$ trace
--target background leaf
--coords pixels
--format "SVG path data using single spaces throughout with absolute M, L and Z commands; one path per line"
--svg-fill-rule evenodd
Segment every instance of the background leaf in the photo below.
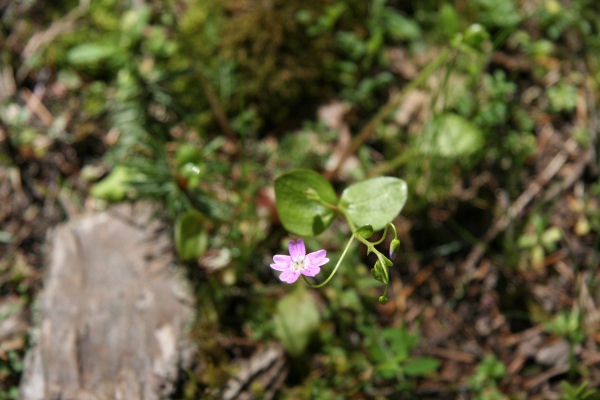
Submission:
M 86 65 L 95 64 L 112 58 L 121 52 L 119 47 L 109 43 L 84 43 L 86 44 L 81 44 L 69 50 L 67 54 L 67 59 L 71 64 L 78 65 Z
M 406 375 L 411 376 L 423 375 L 435 371 L 439 367 L 440 363 L 437 359 L 428 357 L 420 357 L 407 362 L 404 366 L 404 371 Z
M 446 157 L 456 157 L 467 156 L 475 153 L 483 147 L 484 139 L 482 132 L 479 128 L 464 118 L 456 114 L 446 113 L 441 115 L 432 122 L 422 136 L 421 149 L 424 153 Z
M 135 171 L 131 168 L 122 165 L 118 165 L 104 178 L 93 186 L 91 190 L 92 196 L 112 201 L 118 201 L 123 200 L 126 196 L 128 191 L 132 189 L 131 183 L 135 178 Z
M 369 239 L 372 235 L 373 233 L 373 229 L 371 225 L 364 225 L 356 230 L 356 234 L 359 235 L 365 239 Z
M 318 173 L 310 170 L 294 170 L 279 176 L 275 182 L 276 203 L 279 217 L 284 227 L 290 232 L 302 236 L 315 236 L 325 230 L 331 223 L 336 213 L 312 198 L 307 197 L 307 191 L 318 194 L 321 199 L 328 203 L 335 205 L 337 201 L 337 197 L 333 188 L 329 182 Z
M 296 356 L 302 353 L 308 344 L 311 334 L 315 332 L 320 323 L 320 316 L 318 308 L 312 295 L 304 287 L 300 287 L 299 289 L 288 295 L 284 299 L 280 301 L 277 307 L 277 314 L 274 316 L 275 336 L 280 339 L 286 350 L 292 355 Z
M 354 184 L 345 189 L 342 194 L 340 204 L 346 209 L 348 216 L 356 226 L 371 225 L 374 231 L 380 230 L 384 228 L 386 224 L 395 218 L 402 209 L 407 199 L 407 187 L 405 182 L 399 178 L 391 177 L 378 177 Z
M 191 210 L 180 215 L 177 219 L 175 225 L 175 239 L 176 249 L 182 260 L 193 260 L 199 258 L 206 250 L 208 239 L 204 224 L 205 220 L 204 216 L 199 211 Z

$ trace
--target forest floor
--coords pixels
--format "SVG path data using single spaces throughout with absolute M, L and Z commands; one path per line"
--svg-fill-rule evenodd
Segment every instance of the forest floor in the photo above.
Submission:
M 268 381 L 267 394 L 288 398 L 335 398 L 336 384 L 344 398 L 495 399 L 583 399 L 587 388 L 600 388 L 600 190 L 598 154 L 597 73 L 582 59 L 564 56 L 529 58 L 519 51 L 503 48 L 491 51 L 484 69 L 491 84 L 513 83 L 510 100 L 498 100 L 526 112 L 531 120 L 532 150 L 518 162 L 495 148 L 515 148 L 504 125 L 491 133 L 488 146 L 473 166 L 465 167 L 457 160 L 442 164 L 438 186 L 447 186 L 443 196 L 437 198 L 424 188 L 439 167 L 417 157 L 409 161 L 424 175 L 414 178 L 408 202 L 420 203 L 395 219 L 401 243 L 401 254 L 392 270 L 390 301 L 384 305 L 364 299 L 377 297 L 381 288 L 355 283 L 368 278 L 369 256 L 362 251 L 352 261 L 361 266 L 330 288 L 309 293 L 322 314 L 321 326 L 312 335 L 305 354 L 293 357 L 280 349 L 269 317 L 288 290 L 268 273 L 268 264 L 285 236 L 275 210 L 271 178 L 292 164 L 316 163 L 337 187 L 354 179 L 352 166 L 361 165 L 363 179 L 376 169 L 363 158 L 381 161 L 378 168 L 400 176 L 412 166 L 390 166 L 386 148 L 399 141 L 386 135 L 386 131 L 403 131 L 411 141 L 437 103 L 433 88 L 445 85 L 443 74 L 435 75 L 419 89 L 412 90 L 380 130 L 369 133 L 349 155 L 345 165 L 339 160 L 357 136 L 350 133 L 365 120 L 364 112 L 341 101 L 325 101 L 313 109 L 315 123 L 303 130 L 291 116 L 282 125 L 296 128 L 284 137 L 279 128 L 250 137 L 247 149 L 217 121 L 211 126 L 222 143 L 217 156 L 231 167 L 224 172 L 214 167 L 221 180 L 205 184 L 225 199 L 233 193 L 224 181 L 235 182 L 252 216 L 239 222 L 239 230 L 209 226 L 222 243 L 235 240 L 250 243 L 239 259 L 218 264 L 226 255 L 215 246 L 192 262 L 183 263 L 206 316 L 192 331 L 199 350 L 194 368 L 184 372 L 175 398 L 191 398 L 228 393 L 222 384 L 235 375 L 242 380 L 238 391 L 251 394 L 254 381 Z M 111 170 L 104 158 L 116 145 L 118 134 L 106 127 L 106 114 L 88 119 L 73 94 L 50 66 L 33 69 L 22 76 L 8 64 L 0 68 L 0 95 L 6 115 L 27 110 L 26 126 L 43 133 L 32 140 L 16 139 L 18 129 L 0 121 L 0 399 L 15 398 L 36 317 L 35 300 L 43 288 L 47 233 L 60 222 L 106 206 L 106 202 L 91 195 L 89 190 Z M 407 83 L 443 51 L 434 46 L 410 59 L 401 47 L 388 47 L 389 69 Z M 549 86 L 556 87 L 567 76 L 575 76 L 573 104 L 553 111 L 545 94 Z M 15 26 L 4 39 L 13 55 L 26 50 L 28 42 Z M 437 360 L 435 372 L 403 369 L 406 360 Z M 295 156 L 290 149 L 317 154 L 318 161 L 281 161 Z M 65 129 L 79 130 L 80 135 L 67 136 L 55 133 L 58 118 L 66 118 Z M 371 347 L 407 354 L 390 362 Z M 248 360 L 272 357 L 269 368 L 256 370 Z M 181 143 L 188 139 L 176 129 L 197 133 L 192 128 L 176 126 L 169 131 Z M 307 139 L 310 149 L 301 150 L 286 141 Z M 384 99 L 376 110 L 382 109 L 398 90 L 394 89 L 378 97 Z M 328 251 L 336 252 L 338 237 L 326 236 Z M 561 45 L 571 55 L 578 49 L 567 37 Z M 462 75 L 448 78 L 449 85 L 461 86 Z M 208 113 L 219 114 L 220 105 L 210 104 Z M 155 118 L 163 109 L 146 107 Z M 327 126 L 331 137 L 325 137 L 318 124 Z M 414 341 L 414 345 L 396 342 L 400 338 Z M 265 168 L 246 173 L 246 166 Z M 264 258 L 251 255 L 266 251 Z M 539 30 L 524 23 L 532 33 Z M 202 302 L 210 296 L 210 307 Z

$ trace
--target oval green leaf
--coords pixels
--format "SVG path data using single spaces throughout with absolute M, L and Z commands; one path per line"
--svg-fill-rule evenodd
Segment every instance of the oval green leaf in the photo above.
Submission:
M 408 361 L 404 366 L 404 373 L 409 376 L 421 376 L 436 371 L 440 364 L 438 360 L 430 357 L 421 357 Z
M 277 306 L 277 313 L 273 316 L 274 328 L 274 334 L 281 341 L 285 348 L 291 355 L 296 356 L 300 355 L 305 349 L 309 342 L 311 335 L 318 329 L 320 322 L 320 314 L 316 303 L 312 294 L 303 288 L 293 292 L 282 299 Z
M 347 215 L 355 226 L 371 225 L 374 231 L 382 230 L 387 223 L 393 220 L 403 208 L 407 198 L 407 187 L 405 182 L 399 178 L 391 177 L 378 177 L 354 184 L 345 189 L 342 194 L 339 206 L 343 207 Z
M 453 158 L 467 156 L 474 154 L 482 148 L 484 144 L 484 138 L 480 129 L 472 123 L 459 115 L 450 113 L 439 115 L 434 121 L 425 131 L 421 138 L 421 149 L 423 153 L 437 155 L 444 157 Z
M 365 239 L 369 239 L 373 234 L 373 229 L 371 225 L 364 225 L 356 230 L 355 234 L 360 236 Z
M 194 210 L 190 210 L 180 215 L 177 219 L 175 225 L 175 243 L 177 252 L 182 260 L 187 261 L 197 259 L 203 254 L 207 247 L 208 237 L 205 228 L 205 220 L 202 214 Z
M 78 65 L 84 65 L 97 64 L 113 57 L 121 51 L 119 47 L 112 44 L 104 43 L 97 43 L 93 42 L 91 43 L 84 43 L 70 49 L 67 54 L 67 59 L 71 64 Z
M 104 199 L 111 201 L 119 201 L 124 199 L 127 195 L 127 194 L 133 190 L 132 183 L 135 179 L 136 174 L 134 170 L 123 165 L 118 165 L 104 178 L 93 186 L 91 190 L 91 195 L 94 197 Z
M 300 236 L 316 236 L 325 230 L 331 223 L 336 215 L 334 211 L 320 203 L 315 197 L 319 197 L 323 201 L 334 206 L 337 202 L 337 197 L 331 184 L 317 172 L 309 170 L 293 170 L 278 177 L 275 181 L 275 187 L 276 203 L 279 217 L 286 230 Z

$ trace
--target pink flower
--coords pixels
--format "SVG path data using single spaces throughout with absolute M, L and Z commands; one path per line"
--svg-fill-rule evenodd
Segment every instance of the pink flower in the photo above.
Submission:
M 295 282 L 301 274 L 312 277 L 316 276 L 322 268 L 319 267 L 329 262 L 329 260 L 326 256 L 326 250 L 323 249 L 307 254 L 304 243 L 300 238 L 295 244 L 293 240 L 288 243 L 290 256 L 284 255 L 275 255 L 273 258 L 274 263 L 269 266 L 278 271 L 283 271 L 278 278 L 282 281 L 290 284 Z

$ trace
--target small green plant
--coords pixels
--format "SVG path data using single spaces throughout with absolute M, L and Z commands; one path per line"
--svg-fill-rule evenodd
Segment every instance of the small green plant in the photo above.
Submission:
M 23 360 L 24 354 L 19 351 L 15 351 L 11 350 L 3 354 L 3 358 L 0 358 L 0 381 L 13 382 L 15 376 L 23 372 Z M 0 388 L 0 400 L 17 399 L 19 391 L 18 384 L 11 387 Z
M 596 389 L 592 388 L 591 389 L 587 388 L 589 382 L 583 382 L 579 385 L 576 386 L 572 385 L 567 381 L 561 381 L 561 388 L 564 390 L 560 397 L 561 400 L 584 400 L 593 398 L 597 398 L 598 393 Z
M 585 333 L 583 327 L 583 317 L 580 311 L 573 310 L 565 310 L 554 316 L 551 320 L 544 324 L 545 329 L 549 332 L 566 338 L 572 343 L 580 343 L 585 337 Z
M 381 332 L 371 331 L 365 338 L 365 346 L 367 349 L 370 360 L 374 363 L 374 371 L 376 376 L 382 379 L 397 379 L 401 384 L 406 377 L 411 377 L 427 375 L 437 370 L 440 364 L 438 360 L 430 357 L 414 357 L 410 355 L 419 342 L 419 336 L 412 334 L 403 326 L 383 329 Z
M 475 399 L 480 400 L 494 400 L 507 399 L 507 397 L 498 390 L 498 381 L 502 379 L 506 374 L 506 367 L 502 361 L 498 360 L 494 354 L 487 354 L 478 365 L 475 374 L 470 377 L 469 382 L 469 386 L 475 394 Z
M 556 112 L 573 112 L 577 104 L 577 90 L 575 86 L 561 81 L 560 83 L 548 89 L 547 94 L 550 104 L 551 111 Z
M 537 269 L 543 267 L 546 252 L 551 252 L 556 250 L 557 244 L 562 238 L 562 232 L 560 228 L 555 226 L 551 227 L 547 227 L 543 218 L 538 214 L 534 214 L 529 225 L 530 231 L 520 236 L 518 240 L 518 246 L 529 251 L 529 259 L 531 266 Z
M 343 216 L 351 229 L 351 236 L 330 275 L 321 284 L 311 284 L 305 276 L 314 276 L 311 255 L 319 253 L 314 268 L 320 267 L 326 254 L 317 252 L 305 256 L 304 244 L 300 239 L 297 246 L 290 243 L 290 256 L 276 255 L 271 267 L 282 272 L 280 279 L 289 283 L 295 282 L 298 277 L 302 276 L 306 283 L 315 288 L 321 287 L 328 283 L 337 271 L 352 243 L 355 239 L 367 247 L 367 254 L 374 253 L 377 259 L 371 271 L 374 278 L 386 285 L 384 294 L 378 299 L 382 303 L 386 303 L 389 286 L 389 267 L 393 265 L 392 259 L 397 251 L 399 244 L 395 226 L 391 222 L 403 208 L 407 198 L 407 187 L 403 180 L 393 177 L 379 177 L 353 184 L 346 188 L 339 199 L 330 183 L 318 173 L 310 170 L 293 170 L 278 177 L 275 182 L 276 203 L 279 216 L 283 225 L 290 233 L 300 236 L 316 236 L 326 230 L 332 223 L 337 214 Z M 387 256 L 375 247 L 384 241 L 391 226 L 394 235 Z M 374 232 L 384 230 L 382 237 L 374 242 L 368 240 Z M 301 244 L 302 249 L 296 249 Z
M 506 123 L 509 117 L 510 107 L 510 102 L 517 88 L 516 84 L 508 79 L 504 70 L 497 70 L 492 74 L 486 74 L 483 78 L 483 91 L 482 95 L 486 97 L 486 101 L 482 104 L 475 118 L 475 123 L 484 128 L 491 129 L 502 125 Z

